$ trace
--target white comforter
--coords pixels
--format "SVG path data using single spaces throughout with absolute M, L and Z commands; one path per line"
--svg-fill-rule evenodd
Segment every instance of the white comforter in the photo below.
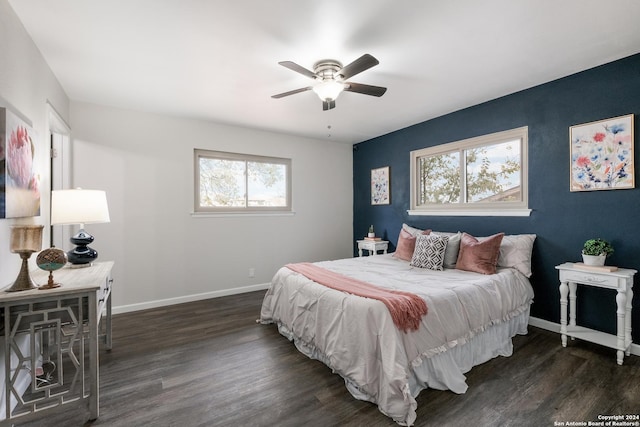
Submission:
M 277 323 L 281 333 L 295 342 L 299 349 L 308 355 L 322 361 L 343 377 L 351 387 L 356 386 L 359 397 L 376 403 L 381 411 L 402 425 L 411 425 L 415 419 L 416 403 L 409 386 L 414 367 L 419 366 L 425 359 L 466 343 L 470 338 L 492 326 L 507 321 L 528 311 L 533 297 L 533 291 L 527 278 L 513 269 L 499 269 L 496 275 L 485 275 L 457 270 L 434 271 L 411 267 L 408 262 L 399 260 L 389 255 L 384 255 L 315 263 L 321 267 L 380 286 L 412 292 L 424 298 L 429 312 L 423 318 L 419 330 L 406 333 L 396 328 L 386 307 L 382 302 L 348 294 L 322 286 L 284 267 L 277 272 L 263 302 L 260 319 L 262 323 Z

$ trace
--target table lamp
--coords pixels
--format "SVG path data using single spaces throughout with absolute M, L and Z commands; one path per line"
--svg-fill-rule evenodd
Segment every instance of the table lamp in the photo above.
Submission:
M 98 258 L 98 252 L 88 246 L 95 238 L 84 230 L 85 224 L 110 222 L 106 193 L 100 190 L 89 190 L 78 188 L 77 189 L 57 190 L 52 191 L 51 206 L 51 225 L 59 225 L 80 224 L 80 230 L 69 239 L 77 247 L 67 252 L 68 261 L 75 267 L 84 267 L 89 266 Z
M 43 225 L 16 225 L 11 227 L 10 246 L 11 253 L 18 253 L 22 259 L 22 266 L 17 278 L 14 283 L 6 292 L 24 291 L 37 288 L 29 274 L 28 260 L 32 253 L 40 251 L 42 246 L 42 235 Z

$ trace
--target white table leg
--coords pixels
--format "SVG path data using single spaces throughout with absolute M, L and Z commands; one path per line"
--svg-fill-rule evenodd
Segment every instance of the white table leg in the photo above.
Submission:
M 577 292 L 577 282 L 569 282 L 569 326 L 574 327 L 576 326 L 576 322 L 577 312 L 576 308 Z M 571 341 L 575 339 L 575 337 L 571 337 Z
M 629 356 L 631 347 L 632 340 L 631 331 L 631 313 L 632 307 L 633 291 L 631 287 L 627 291 L 626 305 L 625 322 L 625 341 L 626 355 Z
M 567 342 L 567 298 L 569 287 L 568 289 L 567 282 L 562 281 L 560 284 L 559 292 L 560 290 L 560 327 L 562 346 L 566 348 Z
M 627 307 L 627 297 L 625 292 L 619 289 L 616 297 L 617 309 L 617 361 L 618 365 L 623 365 L 623 359 L 626 348 L 625 347 L 625 318 Z
M 89 342 L 89 361 L 90 391 L 89 402 L 90 416 L 90 420 L 94 420 L 98 418 L 99 414 L 99 371 L 98 352 L 99 348 L 98 341 L 98 332 L 97 309 L 96 292 L 91 292 L 88 298 Z
M 112 288 L 110 284 L 110 289 L 107 302 L 107 310 L 105 322 L 106 322 L 106 338 L 105 342 L 107 351 L 112 349 L 112 294 L 111 296 Z M 112 279 L 109 280 L 112 282 Z

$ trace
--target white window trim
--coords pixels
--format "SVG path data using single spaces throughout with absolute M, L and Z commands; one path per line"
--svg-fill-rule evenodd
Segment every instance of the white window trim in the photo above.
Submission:
M 411 151 L 410 156 L 410 204 L 411 208 L 406 212 L 410 215 L 439 216 L 529 216 L 532 210 L 528 208 L 528 126 L 518 128 L 431 147 Z M 487 203 L 464 203 L 464 202 L 441 205 L 434 204 L 417 206 L 417 175 L 418 171 L 417 162 L 420 157 L 428 155 L 436 155 L 480 146 L 491 145 L 514 140 L 521 139 L 521 185 L 522 201 L 517 202 Z
M 255 216 L 276 216 L 293 215 L 292 198 L 292 160 L 287 158 L 253 155 L 202 149 L 194 149 L 194 196 L 193 205 L 194 209 L 191 215 L 195 217 Z M 200 195 L 200 176 L 199 159 L 203 157 L 251 162 L 252 161 L 286 165 L 286 186 L 287 201 L 286 206 L 278 207 L 269 206 L 225 207 L 203 207 L 199 205 Z
M 441 209 L 431 211 L 423 210 L 407 210 L 407 213 L 412 216 L 486 216 L 517 217 L 530 216 L 532 209 L 519 209 L 513 208 L 511 209 L 475 209 L 473 210 L 469 209 L 462 211 L 463 210 Z
M 276 211 L 254 212 L 241 212 L 236 211 L 232 212 L 191 212 L 191 216 L 195 218 L 202 218 L 225 217 L 259 217 L 282 216 L 291 216 L 295 215 L 295 211 Z

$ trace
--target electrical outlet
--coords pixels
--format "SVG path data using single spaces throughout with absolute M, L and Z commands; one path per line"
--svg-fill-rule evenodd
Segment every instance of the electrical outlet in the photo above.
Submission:
M 249 272 L 248 274 L 249 278 L 254 278 L 255 276 L 255 268 L 251 267 L 249 268 Z

